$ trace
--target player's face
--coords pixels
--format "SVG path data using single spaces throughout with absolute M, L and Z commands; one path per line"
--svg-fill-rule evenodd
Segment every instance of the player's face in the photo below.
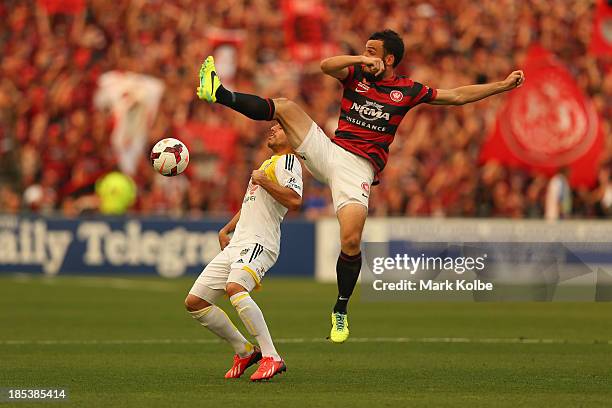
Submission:
M 363 55 L 372 58 L 378 58 L 382 59 L 386 66 L 384 49 L 384 45 L 383 41 L 379 40 L 368 40 Z M 372 72 L 371 68 L 365 66 L 363 69 L 366 78 L 369 82 L 373 82 L 382 78 L 382 74 L 376 77 Z
M 270 130 L 269 135 L 267 141 L 267 146 L 273 150 L 286 147 L 288 143 L 287 138 L 282 128 L 279 124 L 275 124 Z
M 365 50 L 363 54 L 365 56 L 373 58 L 379 58 L 384 59 L 384 45 L 383 41 L 379 40 L 368 40 L 366 44 Z

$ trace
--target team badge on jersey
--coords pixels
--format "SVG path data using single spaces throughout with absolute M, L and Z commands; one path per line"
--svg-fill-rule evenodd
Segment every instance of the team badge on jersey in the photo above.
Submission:
M 402 101 L 403 97 L 403 93 L 401 91 L 397 90 L 392 90 L 390 93 L 390 97 L 394 102 L 398 102 Z

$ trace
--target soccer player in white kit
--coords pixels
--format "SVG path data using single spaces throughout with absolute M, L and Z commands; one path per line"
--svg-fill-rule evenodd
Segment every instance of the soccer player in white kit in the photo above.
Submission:
M 219 233 L 219 240 L 222 251 L 207 265 L 194 284 L 185 300 L 186 308 L 194 319 L 218 336 L 230 343 L 235 352 L 233 365 L 224 378 L 239 378 L 249 366 L 259 362 L 258 370 L 249 378 L 253 381 L 268 379 L 279 373 L 286 371 L 285 363 L 276 350 L 261 310 L 249 293 L 259 285 L 265 274 L 276 262 L 280 249 L 280 225 L 288 209 L 297 209 L 301 206 L 303 185 L 301 165 L 294 154 L 283 130 L 278 124 L 271 128 L 267 143 L 274 155 L 263 163 L 259 169 L 253 171 L 241 209 Z M 230 300 L 248 331 L 257 341 L 258 345 L 251 344 L 233 324 L 224 311 L 215 304 L 226 293 L 230 296 Z

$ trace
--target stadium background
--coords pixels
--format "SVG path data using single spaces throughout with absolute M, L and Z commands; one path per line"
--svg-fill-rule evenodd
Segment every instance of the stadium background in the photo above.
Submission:
M 603 219 L 612 213 L 611 157 L 612 42 L 606 29 L 612 10 L 605 1 L 6 0 L 0 3 L 0 387 L 68 387 L 74 406 L 177 406 L 205 402 L 326 407 L 337 400 L 352 406 L 606 406 L 610 400 L 609 348 L 612 336 L 610 303 L 389 304 L 363 302 L 357 294 L 350 307 L 352 342 L 331 348 L 324 338 L 336 289 L 332 283 L 313 282 L 316 273 L 321 281 L 333 281 L 338 250 L 337 227 L 326 188 L 307 176 L 301 213 L 291 213 L 283 226 L 283 254 L 256 295 L 290 371 L 270 386 L 239 391 L 216 375 L 225 371 L 229 350 L 188 319 L 181 304 L 195 274 L 218 251 L 217 230 L 239 208 L 250 173 L 268 155 L 262 142 L 269 124 L 251 121 L 225 108 L 198 102 L 194 94 L 200 60 L 212 52 L 230 89 L 295 99 L 331 137 L 339 111 L 340 85 L 320 73 L 318 60 L 334 53 L 360 53 L 369 33 L 387 27 L 397 30 L 407 43 L 401 72 L 434 87 L 450 87 L 502 79 L 513 70 L 544 59 L 558 80 L 552 88 L 568 98 L 550 98 L 538 67 L 528 72 L 519 107 L 506 116 L 513 99 L 506 93 L 465 107 L 420 106 L 408 114 L 393 144 L 381 185 L 372 189 L 371 217 L 365 232 L 365 240 L 411 240 L 421 230 L 440 239 L 609 241 L 610 222 Z M 153 172 L 148 159 L 149 148 L 162 137 L 177 137 L 188 145 L 192 159 L 186 175 L 168 179 Z M 510 150 L 503 124 L 528 124 L 537 133 L 511 134 L 524 142 L 533 136 L 540 144 L 522 144 L 523 150 Z M 596 132 L 586 147 L 586 135 L 562 131 L 577 128 L 581 117 Z M 520 105 L 523 95 L 539 95 L 541 104 Z M 558 108 L 565 101 L 578 108 L 569 111 Z M 528 107 L 544 107 L 532 117 Z M 100 182 L 113 171 L 113 182 Z M 547 191 L 558 186 L 547 204 Z

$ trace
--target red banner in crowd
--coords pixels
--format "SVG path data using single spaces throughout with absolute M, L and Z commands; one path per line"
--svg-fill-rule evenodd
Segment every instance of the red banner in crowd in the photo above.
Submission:
M 214 174 L 218 176 L 218 172 L 224 172 L 233 159 L 235 159 L 234 154 L 237 136 L 237 132 L 230 127 L 224 126 L 215 126 L 193 121 L 187 123 L 177 129 L 175 134 L 186 144 L 190 152 L 192 163 L 198 162 L 202 164 L 206 162 L 206 158 L 211 159 L 215 156 L 218 160 L 210 160 L 213 165 L 214 169 L 203 169 L 206 171 L 214 170 Z M 202 154 L 207 157 L 201 157 L 194 161 L 198 154 Z
M 83 11 L 85 7 L 85 0 L 38 0 L 38 4 L 43 8 L 44 8 L 47 13 L 52 14 L 64 13 L 65 14 L 77 14 Z
M 497 121 L 493 131 L 483 146 L 481 153 L 482 161 L 497 160 L 506 165 L 524 168 L 534 173 L 552 175 L 561 167 L 570 167 L 570 183 L 574 186 L 593 186 L 596 182 L 599 160 L 603 147 L 603 138 L 599 126 L 599 119 L 591 102 L 583 93 L 565 67 L 551 53 L 539 46 L 533 46 L 529 50 L 524 71 L 526 80 L 522 87 L 509 93 L 505 104 L 498 113 Z
M 242 46 L 246 37 L 246 32 L 240 29 L 232 30 L 226 29 L 210 28 L 207 32 L 207 36 L 211 46 L 213 55 L 215 59 L 218 75 L 225 80 L 226 85 L 232 85 L 238 68 L 238 56 Z
M 327 25 L 328 13 L 324 3 L 318 0 L 282 0 L 282 9 L 284 16 L 284 30 L 286 43 L 288 44 L 292 57 L 299 61 L 308 61 L 317 60 L 334 53 L 337 49 L 336 45 L 328 41 Z
M 596 11 L 595 12 L 590 46 L 589 48 L 590 52 L 596 55 L 612 55 L 612 4 L 610 4 L 605 0 L 599 0 Z

